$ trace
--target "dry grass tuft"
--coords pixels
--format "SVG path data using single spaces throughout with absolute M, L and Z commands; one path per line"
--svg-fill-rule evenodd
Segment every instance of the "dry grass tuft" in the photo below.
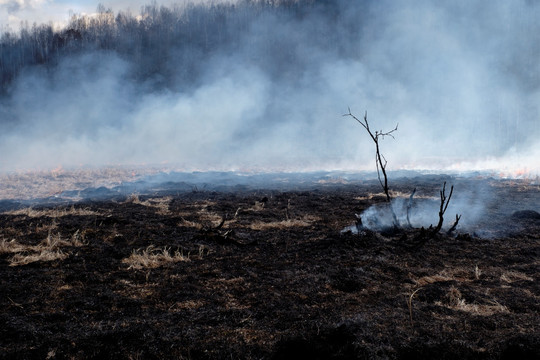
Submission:
M 515 271 L 509 271 L 507 272 L 506 272 L 500 276 L 500 280 L 505 282 L 508 283 L 512 283 L 516 281 L 534 281 L 534 279 L 530 277 L 525 274 Z
M 165 197 L 161 198 L 156 198 L 145 200 L 147 201 L 140 202 L 140 204 L 145 206 L 150 207 L 157 209 L 157 213 L 161 215 L 170 215 L 171 213 L 169 206 L 172 200 L 172 197 Z
M 62 239 L 60 234 L 53 235 L 49 233 L 46 239 L 41 242 L 37 247 L 48 248 L 58 248 L 67 246 L 71 246 L 78 247 L 86 245 L 84 238 L 84 234 L 81 234 L 78 229 L 69 239 Z
M 62 260 L 68 257 L 68 254 L 63 253 L 61 250 L 56 250 L 42 249 L 41 251 L 33 253 L 27 255 L 18 253 L 13 256 L 10 260 L 10 266 L 17 266 L 24 265 L 35 262 L 40 261 L 47 261 Z
M 7 241 L 6 239 L 2 239 L 1 241 L 0 239 L 0 254 L 9 253 L 16 253 L 24 251 L 27 247 L 19 243 L 15 240 Z
M 163 197 L 153 198 L 143 201 L 141 201 L 138 194 L 131 194 L 123 203 L 131 203 L 153 208 L 157 209 L 157 213 L 161 215 L 170 215 L 171 213 L 169 206 L 170 202 L 172 201 L 172 197 Z
M 192 221 L 187 220 L 183 218 L 182 219 L 181 221 L 177 223 L 177 226 L 181 227 L 194 228 L 199 230 L 203 228 L 203 225 L 199 223 Z
M 449 290 L 445 298 L 444 303 L 439 301 L 434 303 L 440 306 L 444 306 L 451 309 L 465 312 L 481 316 L 489 316 L 493 315 L 497 313 L 508 313 L 510 312 L 507 307 L 494 300 L 487 301 L 491 304 L 469 304 L 462 298 L 462 294 L 456 287 L 452 286 Z
M 203 223 L 212 223 L 219 224 L 223 218 L 223 217 L 218 214 L 214 212 L 211 212 L 207 209 L 217 204 L 211 201 L 203 201 L 188 206 L 181 211 L 175 211 L 174 215 L 184 218 L 189 218 L 193 219 L 195 216 L 198 223 L 192 221 L 186 220 L 179 224 L 179 226 L 194 227 L 198 228 L 203 226 Z
M 65 208 L 43 209 L 37 210 L 30 207 L 6 212 L 3 214 L 10 215 L 21 215 L 26 216 L 32 218 L 47 217 L 52 218 L 58 218 L 70 215 L 79 216 L 85 216 L 100 215 L 100 213 L 88 209 L 76 208 L 73 206 L 70 208 Z
M 184 255 L 182 251 L 176 251 L 172 256 L 167 247 L 162 249 L 156 248 L 152 245 L 143 250 L 134 250 L 130 256 L 122 260 L 122 263 L 129 265 L 128 269 L 133 269 L 137 270 L 144 269 L 150 269 L 160 267 L 172 263 L 183 261 L 189 261 L 189 255 Z
M 450 281 L 454 280 L 460 282 L 470 282 L 479 279 L 482 275 L 482 270 L 476 264 L 474 268 L 457 267 L 455 268 L 446 268 L 441 271 L 437 274 L 428 276 L 424 276 L 420 278 L 416 279 L 412 279 L 417 286 L 423 286 L 437 282 Z
M 18 266 L 40 261 L 45 261 L 62 260 L 68 257 L 69 255 L 61 250 L 62 247 L 79 247 L 85 245 L 84 239 L 84 235 L 77 230 L 70 239 L 62 239 L 60 234 L 52 235 L 51 233 L 42 241 L 36 245 L 26 245 L 18 243 L 16 240 L 6 241 L 4 238 L 0 243 L 0 253 L 15 253 L 9 260 L 10 266 Z
M 206 222 L 214 223 L 216 225 L 220 223 L 223 219 L 223 217 L 218 214 L 213 212 L 209 212 L 205 207 L 198 212 L 197 213 L 199 220 L 199 221 Z
M 251 224 L 247 225 L 247 228 L 254 230 L 284 229 L 294 227 L 306 227 L 321 219 L 311 216 L 307 216 L 301 219 L 292 219 L 284 220 L 280 221 L 268 222 L 257 221 Z

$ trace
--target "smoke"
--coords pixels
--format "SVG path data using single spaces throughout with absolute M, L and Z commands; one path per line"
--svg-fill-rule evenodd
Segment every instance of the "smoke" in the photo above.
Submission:
M 203 54 L 195 48 L 169 49 L 157 74 L 142 81 L 134 75 L 141 72 L 140 63 L 115 51 L 97 50 L 62 57 L 55 67 L 29 67 L 20 73 L 0 103 L 0 171 L 23 169 L 131 164 L 165 164 L 179 170 L 265 170 L 270 171 L 328 169 L 374 170 L 374 146 L 362 127 L 343 115 L 350 105 L 352 113 L 362 117 L 366 109 L 373 129 L 389 130 L 399 123 L 396 139 L 387 138 L 380 143 L 390 169 L 480 170 L 525 171 L 531 176 L 540 174 L 540 62 L 540 4 L 529 1 L 419 1 L 412 3 L 389 1 L 374 2 L 335 0 L 299 15 L 282 10 L 257 18 L 231 39 L 224 30 L 224 42 L 215 44 L 215 50 Z M 243 10 L 240 2 L 235 11 Z
M 456 220 L 456 215 L 460 216 L 459 229 L 469 231 L 477 226 L 480 221 L 485 220 L 488 216 L 488 209 L 501 201 L 487 182 L 456 180 L 446 183 L 445 194 L 448 205 L 444 214 L 443 231 L 449 229 Z M 399 224 L 405 227 L 409 222 L 413 228 L 436 226 L 439 220 L 439 214 L 441 202 L 440 192 L 427 193 L 421 189 L 412 200 L 408 197 L 396 197 L 392 199 L 391 205 Z M 359 215 L 364 227 L 374 230 L 391 229 L 394 225 L 392 213 L 389 208 L 389 203 L 374 204 Z M 514 211 L 513 207 L 509 207 L 508 211 Z M 455 182 L 455 189 L 451 189 Z
M 42 4 L 46 1 L 44 0 L 0 0 L 0 8 L 4 8 L 7 9 L 8 13 L 14 13 L 22 10 L 28 8 L 33 8 Z

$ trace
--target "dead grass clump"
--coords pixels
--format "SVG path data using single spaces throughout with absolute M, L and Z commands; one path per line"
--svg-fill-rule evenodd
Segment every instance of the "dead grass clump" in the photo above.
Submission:
M 38 210 L 31 207 L 5 212 L 5 214 L 10 215 L 21 215 L 26 216 L 32 218 L 47 217 L 52 218 L 58 218 L 70 215 L 81 216 L 85 216 L 100 215 L 99 213 L 91 210 L 90 209 L 76 208 L 73 206 L 70 208 L 40 209 Z
M 25 246 L 19 243 L 15 240 L 14 239 L 9 241 L 5 239 L 1 239 L 3 240 L 0 240 L 0 254 L 9 253 L 16 253 L 24 251 L 26 248 Z
M 197 221 L 201 222 L 220 223 L 223 217 L 218 214 L 207 209 L 217 203 L 210 201 L 203 201 L 198 203 L 191 205 L 181 211 L 175 211 L 174 213 L 176 216 L 190 218 L 197 217 Z M 186 224 L 185 227 L 195 227 Z
M 311 225 L 311 222 L 303 220 L 282 220 L 284 221 L 267 222 L 257 221 L 247 226 L 249 229 L 256 230 L 281 229 L 296 227 L 305 227 Z
M 194 228 L 199 230 L 203 228 L 203 225 L 199 223 L 192 221 L 187 220 L 183 218 L 182 219 L 181 221 L 177 223 L 177 226 L 181 227 Z
M 289 219 L 280 221 L 268 222 L 256 221 L 251 224 L 247 225 L 247 228 L 254 230 L 284 229 L 294 227 L 306 227 L 311 225 L 315 222 L 320 220 L 319 218 L 312 216 L 306 216 L 300 219 Z
M 223 220 L 223 217 L 216 213 L 210 212 L 205 208 L 202 208 L 197 214 L 199 218 L 199 220 L 204 222 L 219 223 Z
M 9 260 L 10 266 L 18 266 L 40 261 L 45 261 L 62 260 L 68 257 L 68 254 L 62 251 L 61 248 L 73 246 L 78 247 L 85 245 L 84 238 L 84 234 L 81 234 L 78 229 L 68 240 L 61 238 L 60 234 L 52 235 L 51 233 L 42 241 L 36 245 L 24 245 L 19 243 L 15 240 L 7 241 L 4 238 L 0 243 L 0 253 L 15 253 Z
M 68 254 L 64 253 L 60 250 L 56 250 L 42 249 L 41 251 L 33 253 L 27 254 L 23 254 L 19 253 L 14 255 L 9 261 L 11 266 L 17 266 L 24 265 L 35 262 L 40 261 L 47 261 L 62 260 L 68 257 Z
M 515 271 L 510 271 L 506 272 L 500 276 L 500 280 L 505 282 L 508 283 L 512 283 L 516 281 L 523 281 L 521 280 L 528 281 L 534 281 L 534 279 L 530 277 L 525 274 Z
M 44 248 L 49 248 L 53 249 L 67 246 L 71 246 L 78 247 L 86 245 L 84 237 L 84 232 L 82 235 L 78 229 L 69 239 L 63 239 L 60 234 L 52 235 L 50 232 L 46 239 L 41 242 L 38 246 Z
M 143 202 L 141 202 L 141 205 L 154 208 L 157 209 L 157 213 L 160 215 L 170 215 L 171 213 L 170 208 L 169 210 L 169 205 L 173 198 L 169 197 L 165 197 L 163 198 L 159 198 L 149 199 Z
M 150 269 L 160 267 L 172 263 L 183 261 L 189 261 L 189 253 L 187 256 L 182 253 L 184 252 L 177 250 L 172 255 L 167 247 L 162 249 L 156 248 L 152 245 L 143 250 L 134 250 L 129 257 L 122 260 L 122 263 L 129 265 L 128 269 L 133 269 L 137 270 L 142 269 Z
M 77 230 L 72 236 L 70 240 L 70 245 L 73 246 L 78 247 L 82 246 L 87 245 L 87 243 L 85 237 L 85 232 L 84 230 L 81 234 L 80 230 Z
M 448 276 L 439 274 L 437 275 L 425 276 L 419 279 L 415 280 L 413 280 L 417 286 L 423 286 L 434 283 L 452 280 L 452 278 Z
M 426 276 L 413 280 L 417 286 L 423 286 L 437 282 L 450 281 L 454 280 L 460 282 L 470 282 L 476 280 L 480 278 L 482 274 L 482 270 L 476 264 L 474 268 L 457 267 L 455 268 L 446 268 L 439 272 L 438 274 Z
M 465 312 L 481 316 L 489 316 L 498 313 L 509 313 L 508 308 L 495 300 L 486 301 L 490 304 L 470 304 L 465 301 L 462 296 L 461 292 L 456 287 L 452 286 L 449 290 L 443 302 L 438 301 L 434 303 L 440 306 L 444 306 L 451 309 Z

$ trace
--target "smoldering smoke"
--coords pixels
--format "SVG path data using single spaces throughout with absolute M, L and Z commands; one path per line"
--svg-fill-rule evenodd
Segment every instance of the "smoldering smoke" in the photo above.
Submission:
M 6 76 L 6 70 L 15 59 L 16 50 L 2 50 L 3 92 L 0 107 L 0 170 L 131 164 L 166 164 L 182 170 L 246 170 L 374 169 L 373 152 L 369 140 L 354 123 L 341 117 L 348 107 L 361 115 L 367 108 L 372 124 L 383 129 L 400 124 L 396 140 L 383 141 L 384 151 L 390 169 L 419 168 L 467 170 L 496 168 L 538 174 L 540 153 L 540 63 L 540 4 L 529 1 L 456 1 L 403 3 L 338 0 L 328 2 L 314 1 L 282 2 L 267 7 L 253 2 L 224 3 L 167 7 L 148 6 L 139 17 L 118 11 L 107 18 L 118 25 L 103 22 L 90 29 L 96 40 L 75 51 L 63 51 L 49 62 L 25 66 Z M 118 29 L 122 20 L 124 31 L 107 35 L 107 29 Z M 15 43 L 14 37 L 2 36 L 3 45 Z M 177 19 L 174 27 L 167 27 L 169 19 Z

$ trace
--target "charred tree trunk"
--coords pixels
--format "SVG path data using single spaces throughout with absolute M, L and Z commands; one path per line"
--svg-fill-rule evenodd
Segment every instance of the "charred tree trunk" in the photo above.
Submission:
M 437 234 L 441 230 L 443 223 L 444 219 L 444 215 L 446 211 L 452 196 L 454 187 L 453 184 L 447 199 L 446 194 L 446 182 L 444 182 L 442 190 L 440 192 L 440 202 L 439 217 L 439 221 L 437 225 L 433 230 L 433 235 Z M 449 230 L 448 233 L 454 231 L 458 224 L 461 216 L 456 214 L 456 220 L 453 225 Z

